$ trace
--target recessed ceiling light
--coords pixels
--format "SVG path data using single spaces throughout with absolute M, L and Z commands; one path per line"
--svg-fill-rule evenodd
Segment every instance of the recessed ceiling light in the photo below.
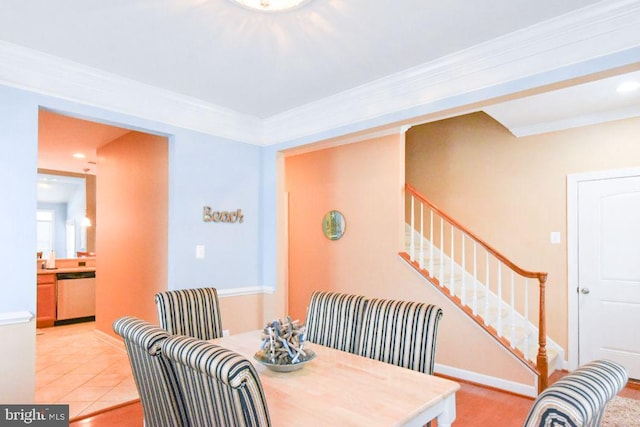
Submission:
M 290 10 L 300 7 L 309 2 L 311 0 L 231 0 L 243 7 L 254 10 L 266 12 L 272 12 Z
M 82 153 L 75 153 L 74 152 L 73 157 L 78 159 L 82 159 L 86 158 L 86 155 Z
M 640 87 L 640 82 L 636 81 L 628 81 L 621 83 L 617 88 L 617 92 L 621 93 L 625 93 L 634 91 L 639 89 Z

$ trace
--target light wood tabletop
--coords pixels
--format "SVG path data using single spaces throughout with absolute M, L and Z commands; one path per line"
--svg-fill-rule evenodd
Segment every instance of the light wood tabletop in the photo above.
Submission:
M 297 426 L 420 426 L 437 417 L 439 427 L 447 427 L 456 419 L 455 394 L 460 387 L 458 383 L 330 348 L 310 343 L 304 345 L 316 353 L 316 357 L 299 370 L 291 372 L 273 372 L 252 358 L 261 345 L 261 331 L 254 331 L 212 340 L 217 344 L 241 354 L 253 362 L 259 374 L 265 394 L 272 425 L 280 427 Z

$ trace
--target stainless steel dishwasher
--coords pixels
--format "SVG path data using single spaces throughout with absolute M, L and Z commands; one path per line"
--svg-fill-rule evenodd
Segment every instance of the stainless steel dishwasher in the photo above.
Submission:
M 57 311 L 56 322 L 74 319 L 81 320 L 91 320 L 95 319 L 95 271 L 84 271 L 80 272 L 75 272 L 57 273 Z

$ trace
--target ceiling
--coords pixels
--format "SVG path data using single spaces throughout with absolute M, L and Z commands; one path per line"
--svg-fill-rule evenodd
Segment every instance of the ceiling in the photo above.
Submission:
M 73 199 L 79 192 L 84 198 L 85 188 L 85 179 L 81 177 L 75 177 L 50 174 L 39 174 L 37 182 L 37 201 L 44 203 L 67 203 Z
M 521 137 L 572 128 L 621 119 L 640 116 L 640 70 L 617 75 L 538 94 L 491 105 L 482 109 L 500 122 L 516 136 Z M 638 89 L 627 92 L 621 92 L 617 90 L 625 83 L 637 83 Z
M 130 130 L 66 116 L 47 111 L 41 110 L 39 114 L 38 133 L 38 168 L 52 170 L 63 171 L 81 174 L 85 172 L 95 174 L 95 168 L 97 161 L 97 148 L 114 140 L 131 131 Z M 77 154 L 81 154 L 85 157 L 73 157 Z
M 45 173 L 38 173 L 37 190 L 37 202 L 52 203 L 67 203 L 75 197 L 76 193 L 85 191 L 85 180 L 83 174 L 96 175 L 97 148 L 114 140 L 131 131 L 130 130 L 66 116 L 40 109 L 38 120 L 38 168 Z M 73 157 L 80 153 L 85 157 Z M 70 173 L 64 176 L 58 172 Z
M 598 2 L 598 0 L 452 0 L 437 2 L 421 0 L 314 0 L 296 10 L 280 13 L 263 13 L 247 10 L 228 0 L 0 0 L 0 39 L 153 86 L 188 96 L 244 114 L 263 119 L 434 60 Z
M 280 13 L 263 13 L 247 10 L 228 0 L 70 0 L 54 2 L 49 0 L 0 0 L 0 42 L 27 49 L 45 57 L 60 59 L 69 64 L 120 78 L 137 85 L 191 99 L 217 109 L 261 120 L 266 120 L 338 96 L 346 91 L 368 90 L 371 84 L 397 75 L 406 78 L 411 72 L 435 61 L 446 64 L 447 58 L 486 45 L 495 44 L 544 24 L 551 27 L 577 11 L 584 11 L 593 6 L 601 7 L 617 0 L 451 0 L 444 2 L 430 2 L 423 0 L 313 0 L 299 9 Z M 611 87 L 615 82 L 595 82 L 482 108 L 519 136 L 599 121 L 638 115 L 638 98 L 621 97 Z M 41 167 L 61 169 L 59 154 L 46 152 L 51 147 L 75 148 L 87 143 L 91 150 L 127 130 L 86 123 L 70 131 L 66 120 L 44 116 L 41 122 Z M 77 162 L 63 166 L 82 172 Z M 637 74 L 617 78 L 639 78 Z M 443 81 L 455 79 L 442 76 Z

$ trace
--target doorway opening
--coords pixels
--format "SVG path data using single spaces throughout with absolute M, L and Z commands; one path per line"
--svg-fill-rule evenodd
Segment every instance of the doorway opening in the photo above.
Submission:
M 42 109 L 39 113 L 38 146 L 38 169 L 60 177 L 70 176 L 87 182 L 82 205 L 69 207 L 74 201 L 60 201 L 59 221 L 62 227 L 54 233 L 54 240 L 65 240 L 65 249 L 56 250 L 55 270 L 41 271 L 39 262 L 38 277 L 48 272 L 55 278 L 69 268 L 95 270 L 95 321 L 79 323 L 63 321 L 57 326 L 38 328 L 36 332 L 36 400 L 45 403 L 69 403 L 71 418 L 131 400 L 132 390 L 136 393 L 124 347 L 113 335 L 111 324 L 118 316 L 126 314 L 147 318 L 149 310 L 141 313 L 132 305 L 146 306 L 153 303 L 154 286 L 166 286 L 166 271 L 157 268 L 158 263 L 166 266 L 167 250 L 154 251 L 154 258 L 144 257 L 140 248 L 167 248 L 168 222 L 161 219 L 168 215 L 168 141 L 166 137 L 81 119 Z M 149 205 L 153 208 L 158 222 L 153 221 L 151 226 L 140 218 L 141 207 Z M 54 283 L 54 289 L 48 284 L 54 320 L 59 312 L 56 306 L 61 289 Z M 85 228 L 75 227 L 87 216 L 92 226 Z M 79 252 L 90 252 L 93 256 L 82 257 Z M 115 348 L 115 355 L 104 349 Z M 41 305 L 38 291 L 38 315 Z M 79 292 L 75 296 L 91 294 Z
M 635 243 L 640 236 L 640 231 L 636 219 L 640 211 L 640 169 L 635 168 L 569 175 L 567 179 L 568 262 L 569 348 L 569 369 L 573 369 L 595 358 L 608 358 L 624 364 L 632 378 L 640 378 L 640 343 L 634 330 L 640 301 L 640 276 L 635 263 L 637 252 Z M 606 328 L 606 334 L 601 329 L 605 321 L 615 322 L 616 328 Z

